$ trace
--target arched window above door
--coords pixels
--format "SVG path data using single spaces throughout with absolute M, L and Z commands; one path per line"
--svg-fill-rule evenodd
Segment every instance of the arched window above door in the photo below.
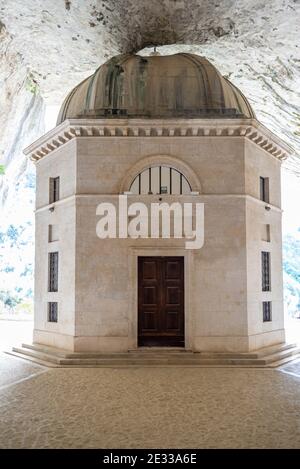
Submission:
M 131 184 L 130 188 L 130 192 L 134 194 L 144 195 L 161 194 L 179 195 L 190 194 L 192 190 L 190 184 L 184 175 L 176 169 L 168 166 L 155 166 L 145 169 L 137 175 Z

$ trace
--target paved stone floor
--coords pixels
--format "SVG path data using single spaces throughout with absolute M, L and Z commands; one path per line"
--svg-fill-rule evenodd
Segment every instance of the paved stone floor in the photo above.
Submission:
M 300 363 L 287 366 L 282 370 L 259 369 L 185 368 L 109 369 L 93 368 L 79 369 L 45 368 L 2 353 L 0 357 L 0 448 L 137 448 L 141 447 L 156 448 L 228 448 L 300 448 Z

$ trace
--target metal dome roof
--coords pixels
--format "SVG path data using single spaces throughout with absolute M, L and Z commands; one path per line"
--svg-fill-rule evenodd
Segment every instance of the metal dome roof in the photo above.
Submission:
M 254 118 L 255 114 L 245 96 L 229 81 L 205 58 L 197 55 L 185 53 L 180 53 L 175 55 L 163 56 L 158 55 L 148 56 L 131 55 L 125 54 L 114 57 L 99 67 L 95 73 L 77 85 L 66 98 L 60 110 L 57 125 L 69 118 L 104 118 L 122 117 L 145 118 L 162 118 L 179 117 L 184 118 L 233 117 Z

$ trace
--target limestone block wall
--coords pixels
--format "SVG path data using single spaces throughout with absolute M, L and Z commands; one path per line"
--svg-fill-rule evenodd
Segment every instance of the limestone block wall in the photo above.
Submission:
M 276 158 L 262 149 L 252 141 L 245 139 L 245 193 L 259 199 L 260 197 L 260 191 L 259 180 L 260 176 L 269 178 L 269 182 L 270 204 L 280 208 L 281 206 L 281 171 L 280 173 L 281 162 Z
M 247 208 L 246 212 L 247 220 L 247 294 L 248 324 L 250 340 L 250 347 L 253 349 L 284 341 L 283 287 L 282 270 L 281 227 L 281 212 L 274 209 L 267 211 L 264 208 L 265 205 L 251 200 L 247 200 Z M 262 292 L 261 253 L 263 251 L 270 252 L 271 266 L 271 292 Z M 272 321 L 268 322 L 263 322 L 262 301 L 272 301 Z M 270 224 L 270 241 L 268 242 L 262 239 L 262 225 Z
M 48 157 L 41 159 L 36 166 L 37 176 L 36 219 L 35 266 L 35 302 L 34 325 L 34 342 L 46 344 L 73 350 L 73 337 L 75 333 L 75 267 L 76 257 L 75 248 L 76 220 L 75 199 L 68 198 L 75 193 L 76 149 L 76 142 L 71 142 L 63 149 L 59 148 Z M 59 252 L 58 278 L 58 292 L 48 292 L 48 257 L 50 252 Z M 60 176 L 60 200 L 55 203 L 54 211 L 49 211 L 49 178 Z M 58 313 L 59 321 L 56 323 L 48 321 L 48 302 L 58 302 Z M 55 241 L 51 242 L 49 238 L 49 225 L 55 226 Z
M 203 197 L 198 199 L 205 203 L 205 244 L 200 253 L 189 253 L 194 262 L 189 287 L 190 300 L 186 313 L 193 324 L 193 337 L 189 337 L 190 346 L 195 349 L 210 348 L 222 349 L 224 345 L 223 335 L 234 336 L 235 348 L 243 347 L 247 334 L 246 301 L 245 207 L 245 203 L 238 195 L 245 191 L 244 168 L 244 139 L 215 138 L 211 137 L 182 139 L 174 137 L 170 138 L 118 138 L 110 137 L 106 139 L 85 137 L 79 140 L 77 146 L 77 194 L 85 194 L 84 199 L 77 198 L 76 327 L 77 344 L 81 337 L 85 347 L 93 347 L 91 339 L 85 341 L 84 336 L 99 336 L 94 342 L 94 347 L 113 347 L 118 343 L 127 348 L 128 331 L 136 329 L 132 323 L 137 321 L 137 305 L 132 303 L 128 290 L 137 290 L 136 272 L 130 285 L 128 274 L 128 251 L 132 246 L 146 248 L 152 253 L 156 249 L 184 249 L 183 243 L 175 240 L 98 240 L 95 231 L 95 213 L 97 204 L 101 201 L 96 194 L 119 194 L 121 181 L 126 174 L 137 162 L 156 155 L 159 164 L 160 156 L 167 155 L 181 160 L 193 170 L 199 179 Z M 132 337 L 128 339 L 133 347 L 137 338 Z M 237 198 L 232 198 L 229 194 L 236 194 Z M 152 197 L 146 197 L 148 204 Z M 94 194 L 91 198 L 86 194 Z
M 239 137 L 191 137 L 187 139 L 180 137 L 126 137 L 122 138 L 114 137 L 103 138 L 99 137 L 81 137 L 77 143 L 77 194 L 119 194 L 120 185 L 123 178 L 133 165 L 144 158 L 157 156 L 159 162 L 159 156 L 167 155 L 180 159 L 189 166 L 197 175 L 201 184 L 201 193 L 206 194 L 240 194 L 245 192 L 244 167 L 244 139 Z
M 194 305 L 195 327 L 193 345 L 195 350 L 211 350 L 216 351 L 223 350 L 247 350 L 247 290 L 245 242 L 246 238 L 245 215 L 245 199 L 235 197 L 208 197 L 203 198 L 205 202 L 205 243 L 202 249 L 194 252 L 194 268 L 193 272 L 195 288 L 193 300 Z
M 77 144 L 75 139 L 68 141 L 63 147 L 60 147 L 55 150 L 48 156 L 39 160 L 36 164 L 36 208 L 40 208 L 49 204 L 49 178 L 60 176 L 60 199 L 62 200 L 76 193 L 76 157 L 77 149 L 76 151 Z
M 185 315 L 186 347 L 194 350 L 227 351 L 245 351 L 284 340 L 282 297 L 280 185 L 280 164 L 275 158 L 242 137 L 203 136 L 186 138 L 178 137 L 86 137 L 74 138 L 37 163 L 36 265 L 36 304 L 34 341 L 80 351 L 124 351 L 137 346 L 137 257 L 147 255 L 182 255 L 185 259 Z M 138 164 L 147 165 L 148 158 L 159 165 L 164 157 L 183 167 L 182 172 L 187 178 L 191 177 L 200 195 L 181 196 L 181 200 L 205 203 L 205 229 L 204 246 L 198 251 L 185 249 L 184 240 L 168 239 L 124 239 L 100 240 L 96 234 L 96 207 L 100 202 L 111 201 L 117 205 L 120 190 L 129 190 L 131 170 Z M 47 293 L 48 269 L 48 253 L 52 250 L 59 250 L 59 292 Z M 272 292 L 261 292 L 261 249 L 271 249 L 272 267 Z M 56 203 L 54 212 L 49 212 L 49 177 L 60 176 L 60 201 Z M 270 211 L 265 210 L 265 204 L 259 200 L 259 176 L 270 177 Z M 47 323 L 47 301 L 59 301 L 59 323 Z M 262 301 L 270 299 L 273 305 L 273 319 L 271 323 L 262 323 Z M 53 223 L 59 226 L 59 241 L 48 243 L 48 226 Z M 158 202 L 158 195 L 150 196 L 129 196 L 129 201 Z M 271 242 L 262 239 L 263 227 L 270 223 Z M 177 201 L 179 196 L 162 196 L 162 201 Z
M 247 346 L 247 338 L 245 220 L 245 201 L 241 198 L 226 198 L 207 196 L 186 196 L 181 198 L 182 202 L 192 201 L 205 203 L 205 239 L 203 248 L 199 250 L 186 250 L 184 240 L 164 239 L 99 239 L 96 235 L 96 207 L 100 202 L 109 201 L 117 205 L 118 201 L 117 197 L 86 196 L 77 199 L 76 251 L 76 347 L 92 350 L 125 350 L 136 347 L 137 300 L 137 256 L 142 255 L 182 255 L 186 257 L 185 267 L 186 319 L 186 345 L 195 350 L 221 350 L 225 347 L 238 350 Z M 135 197 L 130 196 L 127 203 L 139 200 L 149 204 L 150 200 L 157 201 L 158 197 L 153 196 Z M 166 197 L 162 200 L 175 201 L 178 197 Z
M 282 240 L 280 178 L 280 164 L 276 159 L 261 149 L 255 147 L 252 142 L 247 142 L 245 150 L 245 172 L 247 192 L 256 199 L 248 198 L 246 204 L 247 236 L 247 295 L 249 342 L 250 349 L 253 349 L 285 341 L 284 326 L 283 296 L 282 259 Z M 271 292 L 262 292 L 262 279 L 261 256 L 262 251 L 270 252 L 271 266 Z M 259 200 L 259 176 L 269 177 L 269 184 L 270 205 Z M 262 305 L 263 301 L 272 301 L 272 321 L 263 323 L 263 312 Z M 270 230 L 267 237 L 267 230 Z M 266 206 L 270 208 L 266 211 Z

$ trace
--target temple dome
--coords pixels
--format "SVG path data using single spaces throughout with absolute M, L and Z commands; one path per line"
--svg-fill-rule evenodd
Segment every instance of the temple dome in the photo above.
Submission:
M 162 56 L 160 55 L 144 56 L 123 54 L 112 58 L 102 65 L 90 76 L 76 86 L 66 98 L 60 110 L 57 125 L 69 118 L 108 118 L 120 117 L 143 118 L 170 118 L 174 117 L 189 118 L 207 118 L 212 117 L 231 118 L 235 117 L 248 118 L 254 118 L 255 115 L 248 101 L 238 88 L 220 74 L 218 70 L 205 58 L 194 54 L 180 53 L 173 55 Z

